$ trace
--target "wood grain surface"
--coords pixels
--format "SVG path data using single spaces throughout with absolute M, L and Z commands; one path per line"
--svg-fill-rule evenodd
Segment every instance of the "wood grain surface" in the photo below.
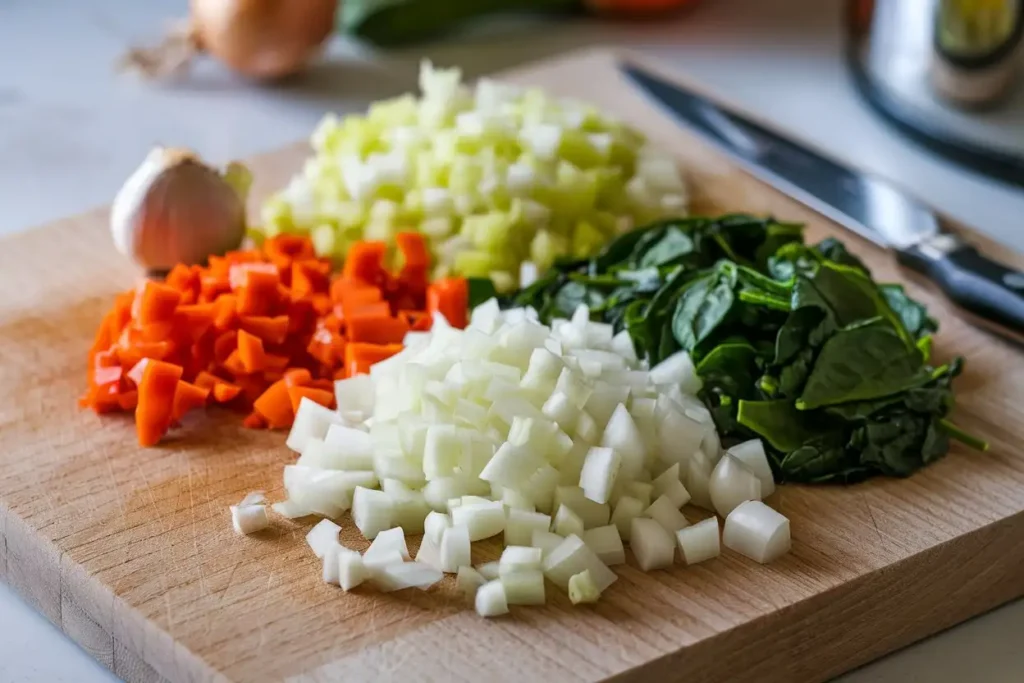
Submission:
M 983 455 L 956 446 L 949 457 L 907 480 L 877 480 L 846 488 L 781 487 L 769 502 L 792 520 L 793 552 L 771 565 L 759 566 L 729 551 L 711 563 L 644 574 L 631 563 L 619 569 L 620 579 L 594 607 L 577 610 L 554 588 L 546 607 L 515 608 L 509 618 L 481 621 L 444 585 L 430 591 L 381 595 L 369 590 L 345 594 L 320 582 L 319 564 L 302 540 L 311 523 L 276 520 L 271 530 L 249 538 L 232 534 L 228 505 L 261 488 L 280 500 L 282 466 L 292 460 L 282 434 L 243 430 L 230 415 L 195 416 L 160 448 L 138 449 L 129 416 L 98 417 L 75 406 L 84 384 L 85 355 L 96 326 L 115 293 L 133 285 L 133 271 L 113 251 L 106 230 L 106 211 L 100 210 L 7 239 L 0 248 L 0 577 L 115 674 L 128 681 L 471 681 L 650 681 L 794 683 L 825 680 L 1024 593 L 1024 459 L 1018 447 L 1024 433 L 1024 361 L 1019 352 L 967 324 L 929 290 L 910 286 L 942 320 L 936 355 L 964 354 L 970 359 L 958 384 L 957 422 L 993 444 Z M 750 210 L 808 222 L 812 238 L 839 233 L 882 279 L 902 279 L 890 258 L 746 175 L 652 108 L 617 75 L 611 53 L 590 51 L 507 74 L 508 79 L 587 99 L 616 112 L 677 153 L 694 187 L 697 211 Z M 257 196 L 283 183 L 304 159 L 304 145 L 256 159 Z M 476 543 L 475 559 L 494 557 L 499 548 Z M 348 540 L 359 537 L 347 522 Z

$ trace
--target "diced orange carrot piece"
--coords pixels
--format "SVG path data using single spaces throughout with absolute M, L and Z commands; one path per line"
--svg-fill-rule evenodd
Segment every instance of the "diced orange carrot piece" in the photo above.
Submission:
M 173 287 L 151 280 L 146 280 L 142 285 L 138 295 L 136 318 L 141 325 L 167 321 L 171 319 L 181 299 L 181 293 Z
M 249 374 L 241 358 L 240 351 L 236 349 L 221 363 L 221 367 L 237 379 L 239 376 Z
M 252 373 L 259 372 L 265 369 L 266 363 L 266 353 L 264 349 L 262 340 L 258 337 L 249 333 L 244 330 L 239 330 L 237 339 L 238 343 L 237 354 L 245 373 Z
M 280 267 L 285 267 L 295 261 L 299 261 L 316 258 L 313 245 L 310 239 L 302 236 L 282 234 L 268 239 L 263 243 L 263 251 L 274 264 Z
M 400 310 L 399 315 L 404 316 L 410 327 L 410 331 L 429 331 L 432 323 L 431 315 L 425 311 L 413 310 Z
M 284 428 L 290 426 L 294 418 L 286 380 L 281 380 L 274 383 L 254 401 L 253 407 L 266 421 L 269 428 L 274 429 Z
M 252 412 L 243 419 L 243 426 L 252 429 L 265 429 L 268 425 L 266 420 L 257 412 Z
M 265 316 L 273 313 L 279 298 L 278 286 L 280 281 L 276 269 L 272 272 L 250 269 L 245 271 L 241 286 L 235 289 L 238 298 L 236 310 L 240 315 Z
M 138 390 L 138 404 L 136 410 L 136 428 L 139 444 L 143 446 L 152 446 L 159 442 L 169 427 L 173 418 L 173 405 L 178 382 L 181 378 L 182 368 L 176 365 L 155 360 L 150 360 L 145 364 Z
M 402 344 L 379 345 L 375 344 L 349 342 L 345 348 L 345 368 L 347 376 L 368 373 L 371 366 L 394 355 L 402 350 Z
M 464 328 L 467 322 L 468 304 L 468 282 L 463 278 L 450 277 L 436 281 L 429 286 L 427 293 L 427 310 L 432 314 L 440 312 L 453 327 Z
M 214 324 L 217 329 L 225 330 L 232 326 L 238 317 L 236 311 L 238 299 L 236 295 L 232 294 L 222 294 L 215 301 L 216 313 Z
M 291 403 L 292 411 L 297 412 L 300 401 L 304 397 L 309 399 L 327 408 L 333 408 L 335 399 L 333 391 L 327 391 L 306 386 L 293 386 L 288 388 L 288 393 Z
M 323 270 L 319 261 L 310 260 L 292 262 L 291 271 L 290 296 L 294 299 L 302 299 L 317 293 L 326 293 L 328 289 L 328 273 Z
M 193 341 L 197 339 L 213 326 L 218 314 L 216 305 L 211 303 L 201 304 L 179 305 L 174 314 L 174 328 L 186 330 L 189 338 Z
M 235 384 L 224 382 L 220 382 L 215 384 L 212 390 L 212 394 L 216 403 L 225 403 L 229 402 L 235 398 L 241 393 L 242 389 Z
M 121 366 L 114 366 L 112 367 L 98 367 L 93 370 L 93 383 L 99 386 L 112 384 L 120 382 L 124 372 Z
M 138 390 L 129 390 L 118 395 L 118 405 L 122 411 L 132 411 L 136 409 L 138 402 Z
M 408 322 L 403 317 L 393 317 L 389 314 L 385 316 L 365 315 L 361 311 L 355 315 L 346 317 L 347 332 L 350 342 L 357 343 L 363 342 L 375 344 L 401 344 L 405 335 L 409 330 Z
M 309 370 L 304 368 L 293 368 L 285 371 L 284 376 L 284 380 L 287 386 L 304 386 L 313 379 Z
M 129 379 L 137 386 L 141 384 L 142 379 L 146 364 L 148 363 L 150 359 L 144 358 L 137 361 L 125 375 Z
M 385 300 L 372 303 L 362 303 L 347 305 L 343 303 L 343 311 L 345 320 L 357 315 L 364 316 L 379 317 L 390 316 L 391 312 L 390 305 Z
M 205 405 L 210 394 L 210 389 L 202 387 L 183 381 L 179 381 L 177 387 L 174 397 L 172 414 L 173 420 L 178 421 L 190 410 L 201 407 Z
M 274 317 L 260 316 L 240 316 L 238 322 L 239 328 L 267 342 L 274 344 L 283 343 L 289 331 L 289 318 L 286 314 Z
M 238 347 L 238 333 L 234 330 L 230 330 L 222 333 L 215 339 L 213 346 L 213 360 L 219 363 L 223 363 Z
M 236 291 L 249 285 L 251 276 L 257 272 L 256 279 L 261 279 L 265 277 L 265 281 L 274 280 L 275 286 L 279 281 L 279 271 L 277 266 L 272 263 L 253 261 L 239 262 L 231 264 L 228 269 L 228 281 L 232 291 Z
M 182 292 L 198 287 L 199 283 L 198 273 L 188 266 L 183 264 L 177 264 L 170 270 L 165 278 L 165 284 L 170 287 Z
M 379 277 L 383 270 L 383 261 L 386 251 L 386 244 L 381 241 L 363 241 L 352 244 L 346 255 L 342 278 L 352 280 L 361 280 L 367 282 L 373 282 Z
M 309 382 L 304 386 L 330 392 L 334 392 L 334 382 L 329 379 L 316 379 Z
M 283 374 L 290 364 L 291 360 L 287 355 L 266 354 L 265 357 L 264 368 L 268 371 L 278 372 Z

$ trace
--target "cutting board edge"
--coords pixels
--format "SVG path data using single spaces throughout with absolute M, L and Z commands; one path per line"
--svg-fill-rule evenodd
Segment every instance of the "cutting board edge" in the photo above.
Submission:
M 677 680 L 689 683 L 719 683 L 722 672 L 718 658 L 722 652 L 730 652 L 730 683 L 815 683 L 827 681 L 1024 596 L 1024 575 L 1014 570 L 1024 564 L 1024 510 L 926 549 L 897 562 L 877 569 L 818 594 L 711 637 L 688 649 L 677 651 L 610 678 L 615 681 Z M 832 614 L 837 602 L 857 618 L 851 621 L 822 620 L 817 614 L 827 604 Z M 905 619 L 936 596 L 955 596 L 956 601 L 936 601 L 940 608 L 917 615 L 909 625 Z M 767 660 L 756 655 L 766 649 L 772 653 Z M 885 637 L 871 641 L 879 632 Z M 955 571 L 944 573 L 951 566 Z
M 731 683 L 789 683 L 798 680 L 815 683 L 837 676 L 1024 596 L 1024 575 L 1013 571 L 1024 564 L 1024 515 L 1022 511 L 936 545 L 806 599 L 607 678 L 611 681 L 684 680 L 688 683 L 715 683 L 721 673 L 720 652 L 731 651 Z M 181 680 L 227 681 L 231 680 L 173 639 L 172 635 L 119 599 L 116 594 L 63 555 L 55 543 L 30 532 L 21 518 L 5 508 L 0 509 L 0 579 L 97 661 L 127 683 L 158 683 Z M 848 603 L 857 620 L 841 623 L 816 617 L 825 604 Z M 936 595 L 958 595 L 955 601 L 937 603 L 952 609 L 919 615 L 911 625 L 904 618 Z M 811 650 L 821 641 L 816 654 L 794 658 L 791 653 Z M 869 640 L 876 633 L 886 634 L 881 640 Z M 874 607 L 864 612 L 869 597 Z M 994 580 L 982 579 L 996 572 Z
M 162 683 L 181 680 L 228 681 L 225 677 L 174 640 L 172 636 L 118 597 L 113 591 L 88 573 L 82 565 L 73 563 L 55 543 L 32 531 L 27 523 L 0 503 L 0 579 L 23 600 L 101 665 L 127 683 Z

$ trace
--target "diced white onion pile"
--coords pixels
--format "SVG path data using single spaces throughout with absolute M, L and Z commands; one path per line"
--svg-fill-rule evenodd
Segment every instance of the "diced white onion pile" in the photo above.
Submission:
M 532 279 L 560 256 L 588 256 L 624 229 L 662 217 L 685 214 L 688 193 L 673 157 L 664 150 L 646 143 L 641 135 L 587 104 L 482 78 L 472 90 L 461 84 L 459 70 L 436 69 L 424 62 L 420 77 L 422 98 L 409 95 L 374 104 L 365 116 L 326 117 L 310 139 L 315 154 L 290 184 L 264 206 L 263 229 L 269 235 L 284 232 L 309 233 L 319 254 L 342 257 L 351 243 L 359 239 L 390 240 L 400 230 L 416 229 L 426 236 L 437 265 L 436 277 L 449 274 L 492 278 L 501 290 Z
M 287 443 L 301 454 L 296 464 L 285 466 L 284 481 L 289 498 L 273 508 L 286 517 L 314 515 L 337 519 L 348 510 L 361 533 L 374 542 L 362 556 L 338 544 L 338 526 L 326 519 L 309 533 L 309 544 L 323 561 L 324 580 L 348 588 L 367 580 L 385 591 L 411 587 L 427 588 L 450 572 L 483 617 L 503 614 L 510 605 L 544 603 L 545 579 L 569 594 L 574 603 L 593 602 L 617 577 L 609 567 L 624 563 L 626 541 L 643 571 L 672 566 L 677 550 L 687 564 L 705 561 L 720 554 L 718 517 L 691 525 L 679 508 L 690 502 L 726 517 L 723 544 L 761 563 L 770 561 L 789 549 L 789 520 L 759 501 L 774 486 L 763 445 L 753 440 L 723 453 L 709 412 L 694 395 L 701 385 L 687 356 L 680 352 L 650 370 L 638 361 L 627 333 L 613 334 L 612 326 L 591 321 L 584 305 L 569 319 L 542 326 L 531 308 L 501 311 L 493 299 L 475 310 L 466 331 L 452 328 L 438 315 L 430 333 L 411 334 L 401 353 L 372 367 L 370 375 L 338 381 L 336 412 L 303 399 Z M 505 551 L 497 565 L 471 566 L 471 543 L 503 534 Z M 416 561 L 410 561 L 404 535 L 424 533 Z

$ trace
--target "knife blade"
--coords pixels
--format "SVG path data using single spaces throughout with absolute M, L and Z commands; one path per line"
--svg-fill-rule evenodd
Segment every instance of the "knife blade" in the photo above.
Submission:
M 884 180 L 848 167 L 707 98 L 631 64 L 619 64 L 620 68 L 645 94 L 687 126 L 716 145 L 748 172 L 862 237 L 894 252 L 899 262 L 931 279 L 952 302 L 973 316 L 978 323 L 1019 340 L 1024 340 L 1024 273 L 989 258 L 951 232 L 945 231 L 934 210 Z

